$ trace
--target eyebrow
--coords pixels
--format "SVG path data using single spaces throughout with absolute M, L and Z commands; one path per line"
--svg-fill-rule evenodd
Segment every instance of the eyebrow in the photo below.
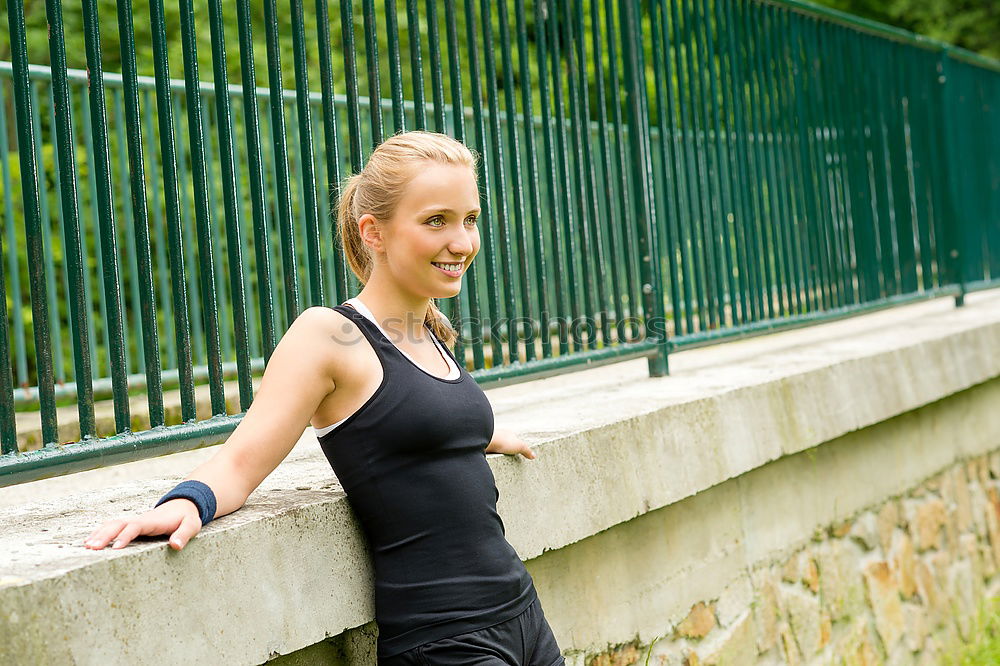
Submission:
M 432 207 L 422 211 L 417 215 L 421 216 L 433 213 L 453 213 L 456 212 L 452 209 L 443 207 L 441 208 Z M 478 208 L 471 209 L 468 213 L 480 213 L 482 209 Z

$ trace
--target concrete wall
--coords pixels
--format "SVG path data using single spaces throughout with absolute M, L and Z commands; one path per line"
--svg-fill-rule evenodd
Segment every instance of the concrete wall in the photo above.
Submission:
M 570 664 L 616 664 L 649 663 L 821 663 L 838 655 L 900 663 L 931 663 L 949 636 L 961 634 L 973 604 L 998 591 L 1000 524 L 1000 293 L 969 294 L 963 309 L 941 299 L 818 326 L 679 353 L 672 357 L 670 377 L 649 379 L 640 360 L 487 391 L 500 424 L 518 429 L 539 452 L 536 461 L 490 455 L 508 536 L 534 576 L 547 617 Z M 100 474 L 78 475 L 77 486 L 42 481 L 12 490 L 0 515 L 0 551 L 7 554 L 0 568 L 0 663 L 153 663 L 168 659 L 234 664 L 374 663 L 370 568 L 356 524 L 310 432 L 240 510 L 212 523 L 178 554 L 158 538 L 118 551 L 89 552 L 79 544 L 98 521 L 149 507 L 207 452 L 132 464 L 133 474 L 102 487 Z

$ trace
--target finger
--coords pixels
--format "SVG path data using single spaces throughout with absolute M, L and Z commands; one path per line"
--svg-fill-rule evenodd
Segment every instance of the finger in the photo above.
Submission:
M 112 549 L 120 549 L 124 547 L 136 537 L 142 530 L 142 524 L 133 520 L 125 526 L 117 536 L 112 545 Z
M 171 536 L 169 540 L 170 546 L 177 550 L 181 550 L 188 542 L 192 538 L 201 530 L 201 520 L 199 516 L 195 515 L 188 515 L 183 519 L 181 523 Z
M 536 454 L 529 446 L 525 445 L 521 452 L 523 456 L 529 459 L 536 459 Z
M 116 519 L 105 522 L 91 533 L 87 538 L 84 543 L 86 547 L 94 549 L 103 549 L 111 539 L 118 535 L 121 530 L 128 522 L 124 519 Z

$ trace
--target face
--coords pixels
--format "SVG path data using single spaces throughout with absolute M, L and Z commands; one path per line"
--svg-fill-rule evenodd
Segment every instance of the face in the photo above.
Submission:
M 419 298 L 446 298 L 458 294 L 461 289 L 461 279 L 480 248 L 478 217 L 480 213 L 479 194 L 474 172 L 469 167 L 426 162 L 419 167 L 398 204 L 394 216 L 386 223 L 362 224 L 362 236 L 366 237 L 366 226 L 371 240 L 369 245 L 375 252 L 376 270 L 386 270 L 401 289 Z

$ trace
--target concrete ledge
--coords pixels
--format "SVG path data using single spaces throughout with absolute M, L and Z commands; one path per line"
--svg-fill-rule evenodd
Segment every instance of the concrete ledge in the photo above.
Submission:
M 995 290 L 969 294 L 962 309 L 946 297 L 823 325 L 683 352 L 671 357 L 671 377 L 649 379 L 643 359 L 487 391 L 499 423 L 521 431 L 539 454 L 536 460 L 489 456 L 500 491 L 500 507 L 511 543 L 526 561 L 581 540 L 786 457 L 887 420 L 1000 376 L 1000 295 Z M 371 573 L 362 537 L 332 472 L 309 428 L 295 449 L 238 511 L 213 522 L 180 553 L 172 552 L 161 537 L 117 551 L 90 552 L 79 544 L 100 520 L 146 509 L 212 450 L 202 450 L 0 490 L 3 561 L 0 566 L 0 662 L 146 663 L 166 658 L 256 665 L 276 654 L 286 654 L 372 621 Z M 921 454 L 940 457 L 940 465 L 981 451 L 964 450 L 983 439 L 958 440 L 940 448 L 921 447 Z

